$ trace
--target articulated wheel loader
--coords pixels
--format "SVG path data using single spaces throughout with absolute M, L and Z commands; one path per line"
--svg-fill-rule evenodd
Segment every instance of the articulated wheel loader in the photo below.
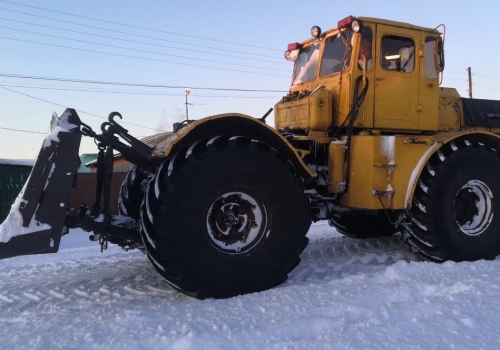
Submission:
M 290 91 L 274 106 L 275 128 L 269 127 L 262 118 L 233 113 L 217 115 L 177 126 L 175 131 L 137 140 L 115 120 L 121 114 L 113 112 L 98 134 L 81 121 L 74 110 L 68 109 L 55 120 L 52 133 L 46 138 L 30 177 L 0 229 L 0 257 L 57 252 L 61 236 L 71 228 L 82 227 L 105 247 L 109 241 L 126 249 L 143 250 L 159 274 L 174 288 L 196 298 L 222 298 L 269 289 L 285 281 L 288 273 L 300 263 L 300 255 L 308 243 L 306 235 L 312 221 L 326 220 L 341 233 L 359 239 L 400 233 L 412 251 L 431 262 L 494 259 L 500 252 L 500 101 L 461 98 L 456 89 L 441 87 L 444 65 L 444 26 L 428 28 L 388 20 L 349 16 L 324 33 L 315 25 L 308 40 L 289 44 L 284 57 L 294 63 Z M 68 208 L 69 195 L 78 164 L 79 143 L 82 135 L 95 138 L 99 147 L 96 199 L 94 207 Z M 135 166 L 123 183 L 119 198 L 110 198 L 109 186 L 112 173 L 114 149 Z M 118 200 L 120 216 L 111 216 L 107 207 L 111 200 Z

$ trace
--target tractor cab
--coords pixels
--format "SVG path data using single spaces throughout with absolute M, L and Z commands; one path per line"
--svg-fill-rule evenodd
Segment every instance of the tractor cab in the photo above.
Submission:
M 317 26 L 313 26 L 311 30 L 312 37 L 302 42 L 289 44 L 284 58 L 294 63 L 289 93 L 275 106 L 275 125 L 278 130 L 305 135 L 318 142 L 329 142 L 327 135 L 332 135 L 334 128 L 344 126 L 354 103 L 364 89 L 362 108 L 353 126 L 365 129 L 408 130 L 438 130 L 438 121 L 437 106 L 439 98 L 440 73 L 444 67 L 443 41 L 439 32 L 435 29 L 414 26 L 404 23 L 378 19 L 349 16 L 339 21 L 337 27 L 324 32 Z

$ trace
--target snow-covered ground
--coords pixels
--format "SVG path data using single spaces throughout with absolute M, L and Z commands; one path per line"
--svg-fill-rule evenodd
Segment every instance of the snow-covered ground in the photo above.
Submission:
M 125 252 L 114 246 L 101 254 L 98 245 L 89 241 L 85 233 L 75 230 L 63 238 L 59 254 L 19 257 L 0 261 L 0 349 L 7 349 L 256 349 L 500 349 L 500 260 L 469 263 L 447 263 L 440 265 L 420 261 L 399 242 L 398 236 L 362 241 L 342 237 L 327 225 L 313 225 L 309 233 L 310 243 L 302 255 L 302 262 L 283 285 L 268 291 L 222 300 L 195 300 L 173 290 L 157 275 L 143 254 L 137 251 Z

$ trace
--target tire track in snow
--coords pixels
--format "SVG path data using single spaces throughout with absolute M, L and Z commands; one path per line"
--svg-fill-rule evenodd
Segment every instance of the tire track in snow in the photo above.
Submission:
M 35 263 L 23 264 L 18 261 L 7 261 L 8 267 L 0 269 L 0 306 L 5 314 L 13 313 L 43 306 L 63 308 L 78 308 L 91 303 L 128 303 L 132 300 L 154 304 L 188 298 L 171 288 L 154 270 L 145 256 L 139 252 L 121 252 L 114 251 L 101 255 L 96 248 L 78 249 L 78 254 L 70 255 L 66 250 L 62 260 L 54 259 L 54 255 L 37 257 Z M 417 259 L 400 240 L 399 236 L 362 240 L 353 239 L 332 234 L 334 230 L 325 225 L 318 228 L 328 233 L 319 238 L 315 237 L 301 255 L 302 262 L 291 274 L 285 286 L 290 284 L 315 283 L 321 284 L 346 275 L 362 273 L 374 275 L 397 261 L 416 261 Z
M 40 304 L 56 304 L 60 307 L 90 302 L 101 302 L 106 303 L 121 298 L 163 298 L 170 293 L 175 293 L 154 270 L 145 256 L 138 252 L 121 253 L 110 255 L 101 255 L 96 251 L 94 257 L 90 259 L 77 260 L 19 267 L 13 266 L 12 270 L 4 269 L 0 271 L 0 305 L 3 311 L 15 310 L 17 312 L 36 307 Z
M 368 275 L 376 275 L 389 266 L 399 261 L 419 261 L 418 257 L 409 251 L 407 246 L 401 240 L 401 236 L 397 234 L 389 237 L 366 239 L 357 239 L 341 236 L 337 234 L 311 242 L 301 255 L 302 260 L 298 267 L 289 274 L 288 285 L 293 284 L 325 283 L 331 280 L 361 273 Z M 333 229 L 323 225 L 322 230 L 331 232 Z

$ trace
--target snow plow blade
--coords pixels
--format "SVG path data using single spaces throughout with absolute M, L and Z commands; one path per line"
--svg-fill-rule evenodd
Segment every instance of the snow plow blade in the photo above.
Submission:
M 80 131 L 81 121 L 74 109 L 66 109 L 61 117 L 53 116 L 51 124 L 51 131 L 45 139 L 28 180 L 12 205 L 10 213 L 0 227 L 0 259 L 23 255 L 49 253 L 57 253 L 64 226 L 71 189 L 75 175 L 80 162 L 78 154 L 82 135 Z

